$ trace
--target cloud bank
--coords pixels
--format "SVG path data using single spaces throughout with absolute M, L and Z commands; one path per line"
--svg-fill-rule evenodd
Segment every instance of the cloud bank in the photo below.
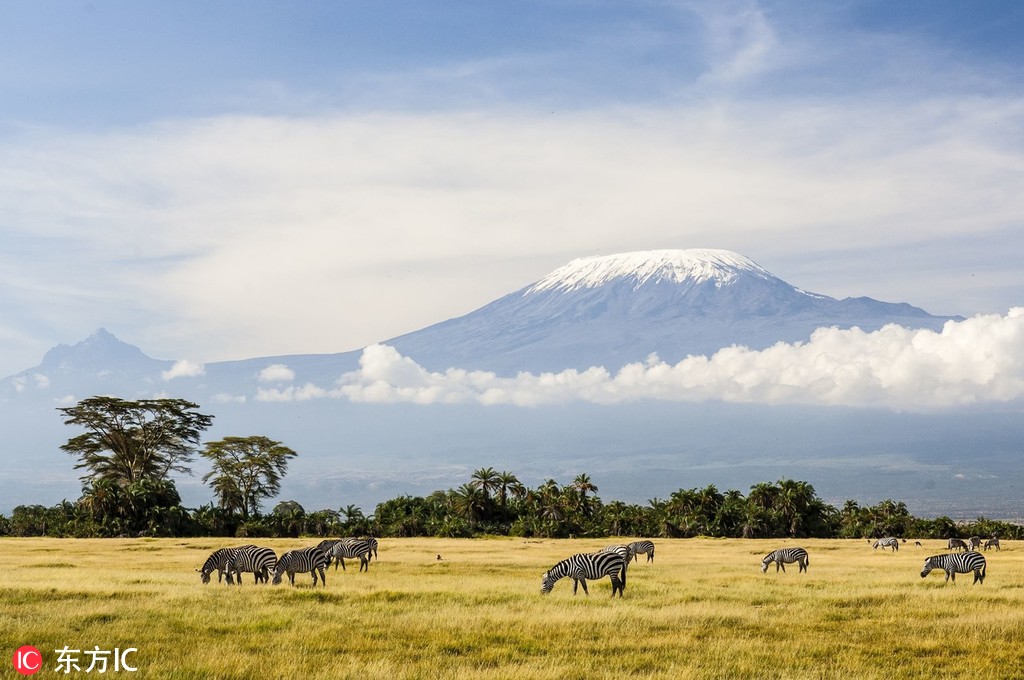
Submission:
M 259 390 L 257 400 L 286 401 L 341 397 L 355 402 L 540 406 L 580 401 L 611 404 L 650 399 L 690 402 L 711 401 L 775 404 L 799 404 L 889 408 L 901 411 L 934 411 L 977 404 L 1005 403 L 1024 399 L 1024 308 L 1013 308 L 1005 315 L 983 315 L 945 325 L 941 332 L 914 330 L 892 325 L 870 333 L 857 329 L 820 328 L 805 343 L 780 343 L 761 351 L 735 346 L 723 349 L 711 356 L 691 356 L 671 366 L 652 355 L 646 362 L 629 364 L 613 373 L 603 367 L 539 374 L 521 373 L 514 377 L 501 377 L 493 373 L 452 368 L 442 372 L 431 372 L 389 346 L 376 344 L 364 349 L 358 370 L 343 375 L 335 387 L 328 389 L 311 384 Z

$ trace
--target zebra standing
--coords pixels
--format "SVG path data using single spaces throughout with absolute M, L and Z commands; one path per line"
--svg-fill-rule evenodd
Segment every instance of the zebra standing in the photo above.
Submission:
M 630 543 L 628 547 L 632 550 L 634 562 L 637 560 L 637 555 L 644 552 L 647 556 L 647 562 L 653 562 L 654 559 L 655 547 L 653 542 L 649 540 L 643 540 Z
M 210 582 L 212 571 L 216 569 L 218 573 L 218 582 L 222 582 L 222 580 L 226 574 L 228 585 L 234 584 L 231 572 L 227 567 L 234 553 L 233 551 L 257 547 L 252 545 L 245 545 L 232 548 L 222 548 L 215 551 L 209 556 L 200 570 L 202 584 L 206 584 Z
M 968 547 L 966 542 L 958 538 L 949 538 L 947 545 L 947 550 L 958 549 L 962 551 L 967 551 Z
M 603 548 L 598 552 L 606 553 L 608 552 L 615 553 L 623 557 L 624 561 L 623 571 L 620 577 L 624 582 L 626 579 L 626 572 L 630 563 L 634 559 L 634 554 L 629 546 L 624 544 L 618 544 Z
M 374 559 L 378 559 L 377 551 L 378 549 L 378 543 L 377 539 L 371 536 L 366 537 L 361 537 L 359 538 L 367 543 L 369 548 L 372 552 Z M 369 554 L 368 557 L 369 560 Z
M 899 550 L 899 540 L 894 537 L 887 537 L 876 540 L 873 545 L 873 549 L 891 547 L 894 553 Z
M 946 582 L 952 579 L 955 584 L 955 573 L 965 573 L 974 572 L 974 583 L 983 583 L 986 575 L 986 560 L 980 552 L 967 552 L 944 554 L 933 556 L 926 558 L 921 575 L 923 579 L 934 569 L 943 569 L 946 574 Z
M 318 572 L 322 585 L 327 586 L 324 571 L 327 564 L 327 555 L 316 546 L 288 551 L 283 554 L 278 561 L 273 573 L 272 583 L 277 586 L 282 580 L 283 573 L 287 573 L 291 584 L 294 585 L 294 573 L 311 573 L 314 587 L 316 586 Z
M 1001 551 L 1000 543 L 998 537 L 994 537 L 984 542 L 984 549 L 987 551 L 989 547 L 995 547 L 997 550 Z
M 582 584 L 585 595 L 589 595 L 586 580 L 600 579 L 607 576 L 611 579 L 613 598 L 617 591 L 621 599 L 625 585 L 625 561 L 622 555 L 617 552 L 578 553 L 556 564 L 543 575 L 541 591 L 545 595 L 552 590 L 556 582 L 562 578 L 569 577 L 574 580 L 573 595 L 577 593 L 578 586 Z
M 971 536 L 967 541 L 968 545 L 968 549 L 972 551 L 976 551 L 980 548 L 982 543 L 982 539 L 978 536 Z
M 776 550 L 763 557 L 761 569 L 762 573 L 766 573 L 770 563 L 774 561 L 776 564 L 776 571 L 778 572 L 780 568 L 785 572 L 785 563 L 790 563 L 797 562 L 799 565 L 799 572 L 803 572 L 807 570 L 809 563 L 809 557 L 807 551 L 800 547 L 795 547 L 791 548 L 785 548 Z
M 335 571 L 339 562 L 345 571 L 344 558 L 358 558 L 360 562 L 360 572 L 368 569 L 369 561 L 372 550 L 369 543 L 364 539 L 347 538 L 335 543 L 327 553 L 327 566 L 329 567 L 331 562 L 335 560 Z
M 274 551 L 270 548 L 254 546 L 248 546 L 235 550 L 227 565 L 229 575 L 234 574 L 237 579 L 238 586 L 242 584 L 242 572 L 254 572 L 255 583 L 269 583 L 270 576 L 277 564 L 277 557 Z

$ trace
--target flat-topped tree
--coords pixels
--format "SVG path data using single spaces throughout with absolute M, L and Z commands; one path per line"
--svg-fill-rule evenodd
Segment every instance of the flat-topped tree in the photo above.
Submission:
M 198 404 L 181 399 L 147 399 L 132 401 L 109 396 L 96 396 L 83 400 L 74 406 L 57 408 L 64 416 L 64 424 L 84 427 L 86 432 L 71 439 L 60 449 L 80 459 L 75 469 L 85 469 L 89 473 L 82 477 L 83 481 L 112 480 L 124 485 L 144 480 L 165 480 L 171 472 L 192 473 L 188 466 L 197 450 L 202 432 L 210 427 L 214 416 L 197 413 Z

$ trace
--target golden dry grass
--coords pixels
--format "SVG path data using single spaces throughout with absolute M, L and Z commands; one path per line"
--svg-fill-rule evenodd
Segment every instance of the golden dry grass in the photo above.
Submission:
M 974 587 L 969 574 L 946 586 L 939 571 L 922 580 L 919 575 L 925 555 L 943 552 L 943 541 L 926 541 L 923 549 L 906 543 L 897 554 L 872 549 L 865 541 L 813 540 L 799 542 L 810 552 L 810 572 L 760 573 L 760 557 L 768 551 L 794 542 L 720 539 L 657 540 L 657 561 L 633 563 L 624 599 L 611 599 L 609 581 L 590 582 L 590 597 L 573 596 L 571 579 L 560 581 L 549 596 L 539 594 L 541 574 L 562 557 L 612 544 L 612 540 L 496 540 L 384 539 L 368 573 L 329 571 L 326 588 L 311 588 L 309 575 L 297 575 L 297 586 L 254 586 L 250 574 L 241 587 L 201 583 L 195 571 L 214 548 L 239 543 L 221 539 L 158 539 L 112 540 L 2 539 L 0 545 L 7 569 L 0 596 L 1 635 L 8 656 L 23 643 L 37 646 L 54 667 L 57 648 L 137 647 L 138 678 L 619 678 L 738 678 L 760 676 L 807 678 L 950 677 L 969 669 L 974 678 L 1020 677 L 1024 652 L 1024 547 L 1007 541 L 1001 552 L 988 551 L 988 579 Z M 316 540 L 266 540 L 278 553 Z

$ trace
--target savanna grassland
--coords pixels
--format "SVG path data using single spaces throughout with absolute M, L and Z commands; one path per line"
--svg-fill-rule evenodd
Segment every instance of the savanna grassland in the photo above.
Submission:
M 952 677 L 969 669 L 973 677 L 1022 677 L 1024 667 L 1024 546 L 1006 540 L 1002 552 L 987 551 L 988 577 L 983 585 L 971 585 L 972 575 L 960 575 L 956 583 L 944 584 L 942 571 L 920 578 L 924 556 L 944 552 L 944 541 L 906 542 L 898 553 L 875 551 L 865 541 L 801 540 L 811 555 L 809 573 L 760 571 L 761 555 L 793 541 L 721 539 L 657 540 L 656 561 L 631 565 L 624 599 L 611 599 L 609 579 L 590 583 L 590 597 L 573 596 L 571 579 L 561 580 L 549 596 L 540 595 L 541 573 L 565 556 L 613 544 L 615 540 L 440 539 L 384 539 L 368 573 L 358 573 L 358 562 L 328 573 L 326 588 L 313 588 L 308 574 L 296 575 L 297 586 L 254 586 L 249 573 L 241 587 L 201 583 L 196 570 L 214 548 L 241 543 L 220 539 L 9 539 L 0 540 L 6 570 L 0 592 L 0 635 L 8 659 L 20 645 L 33 644 L 45 654 L 45 678 L 56 665 L 55 649 L 135 648 L 136 677 L 171 678 L 738 678 L 760 676 L 810 678 Z M 259 540 L 279 553 L 317 540 Z

